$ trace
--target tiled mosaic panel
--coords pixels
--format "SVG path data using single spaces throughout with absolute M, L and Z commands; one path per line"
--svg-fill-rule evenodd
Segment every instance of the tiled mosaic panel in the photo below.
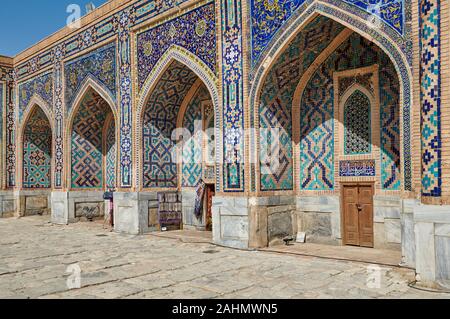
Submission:
M 16 143 L 15 139 L 16 135 L 16 112 L 14 102 L 15 89 L 14 82 L 14 70 L 8 67 L 0 66 L 0 81 L 4 81 L 4 91 L 5 95 L 4 100 L 4 114 L 6 125 L 4 129 L 5 134 L 6 162 L 6 187 L 12 187 L 16 186 L 16 181 L 15 177 L 16 173 Z
M 376 162 L 373 160 L 348 160 L 346 161 L 339 161 L 339 175 L 342 177 L 376 177 Z
M 81 51 L 110 39 L 119 33 L 124 25 L 128 25 L 129 28 L 155 17 L 157 15 L 165 12 L 187 1 L 188 0 L 144 0 L 135 2 L 112 15 L 100 21 L 94 25 L 78 33 L 67 39 L 61 44 L 56 45 L 36 56 L 20 64 L 17 69 L 18 78 L 23 78 L 55 63 L 58 58 L 53 53 L 57 46 L 60 46 L 61 52 L 64 56 L 63 58 L 67 58 L 81 52 Z
M 194 96 L 192 100 L 187 107 L 183 122 L 183 128 L 189 131 L 190 135 L 189 139 L 184 141 L 182 156 L 183 160 L 182 169 L 182 186 L 191 187 L 197 187 L 202 176 L 203 164 L 202 166 L 203 159 L 202 154 L 203 150 L 202 139 L 203 122 L 202 113 L 202 102 L 209 101 L 211 100 L 210 95 L 206 87 L 202 85 Z
M 261 190 L 286 190 L 293 189 L 292 132 L 292 100 L 294 92 L 301 77 L 315 59 L 345 27 L 336 22 L 320 15 L 307 25 L 304 30 L 297 35 L 288 48 L 279 58 L 272 68 L 266 80 L 261 94 L 260 113 L 260 138 Z M 279 129 L 278 138 L 275 138 L 272 129 Z M 281 143 L 275 143 L 275 139 Z
M 381 91 L 381 104 L 382 114 L 380 120 L 383 128 L 381 141 L 383 150 L 382 161 L 383 176 L 382 184 L 384 189 L 399 189 L 400 179 L 399 141 L 399 107 L 397 95 L 393 97 L 388 94 L 396 94 L 395 89 L 389 91 L 387 85 L 395 83 L 388 70 L 392 67 L 384 53 L 374 44 L 355 33 L 345 42 L 322 64 L 306 86 L 301 105 L 301 139 L 300 146 L 301 150 L 300 187 L 304 190 L 334 190 L 334 140 L 333 120 L 334 116 L 333 106 L 334 102 L 333 96 L 334 92 L 332 72 L 369 66 L 379 63 L 382 71 L 380 75 Z
M 344 151 L 345 155 L 370 154 L 372 142 L 371 137 L 371 104 L 369 99 L 365 94 L 358 90 L 356 90 L 348 99 L 345 103 L 344 110 Z
M 19 84 L 18 88 L 19 96 L 19 118 L 21 121 L 24 112 L 34 94 L 38 96 L 50 106 L 52 105 L 53 101 L 53 74 L 54 73 L 50 72 L 32 79 L 24 83 Z
M 72 156 L 72 181 L 71 186 L 75 189 L 102 189 L 104 184 L 103 175 L 103 131 L 106 117 L 111 111 L 106 101 L 103 100 L 100 95 L 90 89 L 83 99 L 75 117 L 73 123 L 71 152 Z
M 106 185 L 107 189 L 116 189 L 116 164 L 117 158 L 116 154 L 117 150 L 116 135 L 116 128 L 114 118 L 111 114 L 106 130 L 105 144 L 106 150 Z
M 206 64 L 213 72 L 217 72 L 216 57 L 215 8 L 214 3 L 210 3 L 187 13 L 177 18 L 142 33 L 137 36 L 138 75 L 139 88 L 142 88 L 143 84 L 154 67 L 163 54 L 168 50 L 171 45 L 179 45 L 194 54 Z
M 35 107 L 27 122 L 23 139 L 23 188 L 29 189 L 46 188 L 51 188 L 51 160 L 52 138 L 52 132 L 50 124 L 44 112 L 39 107 Z
M 177 187 L 177 166 L 173 156 L 175 149 L 175 143 L 172 139 L 172 135 L 173 131 L 176 127 L 177 116 L 182 102 L 190 88 L 198 77 L 187 67 L 175 60 L 164 73 L 149 98 L 144 112 L 143 129 L 143 188 L 162 187 Z
M 421 91 L 420 89 L 422 124 L 421 122 L 422 140 L 422 194 L 425 196 L 438 197 L 442 195 L 442 163 L 441 106 L 441 50 L 440 25 L 441 21 L 440 16 L 440 0 L 422 0 L 419 2 L 420 40 L 420 52 L 421 56 L 420 75 Z
M 401 160 L 400 155 L 401 151 L 400 140 L 400 113 L 399 109 L 400 101 L 400 84 L 398 75 L 396 70 L 390 59 L 384 54 L 381 55 L 381 63 L 379 72 L 380 98 L 380 111 L 381 121 L 380 126 L 381 150 L 381 180 L 382 188 L 388 190 L 400 190 L 401 186 Z
M 116 48 L 115 44 L 110 44 L 86 55 L 69 62 L 64 66 L 65 78 L 65 99 L 67 107 L 67 113 L 69 113 L 73 103 L 82 85 L 86 78 L 91 77 L 101 85 L 109 92 L 114 99 L 116 95 Z
M 310 5 L 313 1 L 305 0 L 276 0 L 272 1 L 262 0 L 250 0 L 251 18 L 252 40 L 252 56 L 253 64 L 256 64 L 264 51 L 276 34 L 289 20 L 298 10 L 304 10 L 306 5 Z M 343 2 L 356 6 L 355 11 L 360 9 L 380 17 L 383 21 L 397 32 L 403 35 L 404 29 L 404 7 L 405 9 L 404 0 L 343 0 Z M 333 1 L 333 4 L 345 8 L 339 1 Z M 343 10 L 353 11 L 351 7 Z
M 244 30 L 242 28 L 242 0 L 221 1 L 222 49 L 222 74 L 223 120 L 223 155 L 225 163 L 223 170 L 223 191 L 228 192 L 243 192 L 245 189 L 244 170 L 244 106 L 244 80 L 243 72 L 244 68 L 243 43 Z
M 334 190 L 334 130 L 333 126 L 334 106 L 334 96 L 333 81 L 331 71 L 326 65 L 322 65 L 319 69 L 313 76 L 305 89 L 302 99 L 300 111 L 300 184 L 301 190 Z

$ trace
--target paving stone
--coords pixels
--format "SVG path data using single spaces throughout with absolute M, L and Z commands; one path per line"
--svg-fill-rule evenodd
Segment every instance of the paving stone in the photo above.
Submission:
M 132 236 L 112 233 L 104 229 L 101 223 L 81 223 L 64 226 L 54 226 L 48 223 L 48 216 L 35 216 L 25 218 L 0 220 L 0 257 L 0 298 L 90 298 L 175 298 L 259 298 L 263 299 L 294 298 L 450 298 L 449 294 L 428 293 L 408 287 L 408 282 L 414 280 L 414 271 L 393 267 L 382 267 L 381 285 L 377 290 L 367 287 L 368 264 L 311 257 L 235 250 L 211 245 L 207 243 L 184 243 L 178 240 L 153 236 Z M 69 289 L 66 284 L 71 274 L 68 270 L 75 265 L 79 266 L 81 271 L 81 289 Z M 213 250 L 212 254 L 204 253 Z

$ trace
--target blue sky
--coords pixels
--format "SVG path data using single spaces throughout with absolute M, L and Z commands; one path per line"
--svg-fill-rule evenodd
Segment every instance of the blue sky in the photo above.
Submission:
M 66 9 L 69 4 L 77 4 L 81 7 L 83 16 L 85 13 L 85 5 L 92 1 L 97 7 L 106 2 L 106 0 L 12 0 L 1 1 L 0 24 L 0 55 L 14 56 L 34 44 L 55 32 L 65 26 L 69 13 L 66 13 Z

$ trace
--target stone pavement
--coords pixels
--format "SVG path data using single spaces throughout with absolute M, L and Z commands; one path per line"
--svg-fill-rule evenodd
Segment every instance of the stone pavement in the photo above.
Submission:
M 50 225 L 47 217 L 29 217 L 20 219 L 0 219 L 0 298 L 450 298 L 449 294 L 425 292 L 408 287 L 408 282 L 414 279 L 413 271 L 394 267 L 368 268 L 369 264 L 323 259 L 306 256 L 295 256 L 263 252 L 242 251 L 219 247 L 204 243 L 184 243 L 178 240 L 151 236 L 130 236 L 108 232 L 98 223 L 82 223 L 65 226 Z M 81 289 L 69 290 L 67 283 L 77 284 L 76 272 L 81 269 Z

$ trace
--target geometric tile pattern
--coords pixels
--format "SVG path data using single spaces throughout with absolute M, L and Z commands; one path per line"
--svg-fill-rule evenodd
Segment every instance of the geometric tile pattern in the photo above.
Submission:
M 185 14 L 137 35 L 137 54 L 138 76 L 139 88 L 142 88 L 145 81 L 152 70 L 158 61 L 171 45 L 177 45 L 186 49 L 200 59 L 216 74 L 217 69 L 216 62 L 216 57 L 215 6 L 213 2 L 192 10 Z
M 182 179 L 182 186 L 189 187 L 195 187 L 199 184 L 203 169 L 203 159 L 202 155 L 203 150 L 202 146 L 203 132 L 202 102 L 211 100 L 209 92 L 205 86 L 202 84 L 187 107 L 183 122 L 183 129 L 188 130 L 190 134 L 190 138 L 188 140 L 184 140 L 183 150 Z
M 75 60 L 65 64 L 64 70 L 65 74 L 65 92 L 66 112 L 69 113 L 72 107 L 72 104 L 83 82 L 87 77 L 91 77 L 104 88 L 109 93 L 111 97 L 115 99 L 116 95 L 116 48 L 115 43 L 111 44 L 96 50 Z
M 5 81 L 6 90 L 5 103 L 5 109 L 6 125 L 5 130 L 6 156 L 6 186 L 9 188 L 16 186 L 16 138 L 16 117 L 15 96 L 16 90 L 14 70 L 8 67 L 4 67 L 0 66 L 0 80 Z
M 259 88 L 266 69 L 263 64 L 266 58 L 270 58 L 277 54 L 277 50 L 287 41 L 297 28 L 302 27 L 308 19 L 317 13 L 332 17 L 346 24 L 352 25 L 356 30 L 360 30 L 374 39 L 391 55 L 401 82 L 403 100 L 400 103 L 403 115 L 402 139 L 403 161 L 403 188 L 408 191 L 412 191 L 412 157 L 411 130 L 412 86 L 413 80 L 410 73 L 413 62 L 412 13 L 412 1 L 404 0 L 404 32 L 402 36 L 386 23 L 380 23 L 375 29 L 372 23 L 368 23 L 368 19 L 375 22 L 370 15 L 358 7 L 341 0 L 329 0 L 323 1 L 305 0 L 304 4 L 292 14 L 289 19 L 272 38 L 262 53 L 258 61 L 254 62 L 249 76 L 252 84 L 250 90 L 250 100 L 254 103 Z M 252 190 L 255 190 L 255 183 L 252 183 Z M 251 167 L 252 173 L 255 167 Z
M 177 116 L 182 102 L 189 90 L 197 79 L 197 75 L 186 66 L 175 60 L 163 74 L 151 94 L 145 107 L 143 121 L 143 188 L 166 187 L 177 187 L 177 167 L 175 159 L 176 152 L 175 141 L 172 140 L 172 134 L 176 127 Z
M 120 187 L 129 188 L 132 186 L 132 175 L 133 171 L 132 156 L 133 124 L 132 122 L 133 116 L 132 88 L 131 55 L 131 27 L 141 15 L 149 9 L 149 5 L 138 10 L 134 7 L 124 10 L 118 14 L 115 24 L 117 26 L 118 42 L 118 69 L 119 93 L 120 99 L 119 103 L 120 107 L 120 123 L 117 124 L 120 126 L 120 136 L 119 140 L 120 150 L 119 160 L 120 166 Z M 160 8 L 158 4 L 152 8 L 158 11 Z
M 353 33 L 319 68 L 305 88 L 301 106 L 301 173 L 300 189 L 309 190 L 332 190 L 334 186 L 334 167 L 333 158 L 334 141 L 333 116 L 334 91 L 332 73 L 336 71 L 341 71 L 379 64 L 382 71 L 380 75 L 381 81 L 381 106 L 382 112 L 380 119 L 383 128 L 382 137 L 382 169 L 388 172 L 382 172 L 384 189 L 396 189 L 400 186 L 399 133 L 399 115 L 398 92 L 393 89 L 388 91 L 387 84 L 395 84 L 389 69 L 393 66 L 383 51 L 360 35 Z
M 420 91 L 421 105 L 422 161 L 422 192 L 423 196 L 438 197 L 442 195 L 442 164 L 441 103 L 441 35 L 440 0 L 420 0 L 419 5 L 420 61 L 420 81 L 421 87 Z
M 105 119 L 110 109 L 106 101 L 98 94 L 90 89 L 83 99 L 75 117 L 73 121 L 71 150 L 72 154 L 72 178 L 71 186 L 75 189 L 102 189 L 104 184 L 103 175 L 103 139 L 102 132 L 104 127 Z
M 189 0 L 143 0 L 136 1 L 116 12 L 103 18 L 88 28 L 84 28 L 67 38 L 61 43 L 55 44 L 37 55 L 20 63 L 17 67 L 17 74 L 19 79 L 27 77 L 55 63 L 57 59 L 53 53 L 56 47 L 60 47 L 65 59 L 80 53 L 82 51 L 111 39 L 124 31 L 123 26 L 127 25 L 128 30 L 132 27 L 147 21 L 167 11 L 179 6 Z M 127 42 L 123 38 L 119 38 L 119 42 Z M 126 54 L 130 54 L 129 50 Z
M 252 38 L 252 57 L 253 65 L 256 64 L 264 51 L 275 35 L 291 17 L 297 10 L 305 10 L 304 4 L 309 5 L 311 1 L 301 0 L 276 0 L 272 1 L 258 0 L 250 0 Z M 404 0 L 342 0 L 380 18 L 388 25 L 400 34 L 404 34 L 404 21 L 405 17 L 404 10 Z
M 347 155 L 370 154 L 372 142 L 371 137 L 371 104 L 369 99 L 365 94 L 358 90 L 357 90 L 346 100 L 344 108 L 344 154 Z
M 54 119 L 54 123 L 52 123 L 52 127 L 54 127 L 54 137 L 55 135 L 54 144 L 54 181 L 53 185 L 55 189 L 60 189 L 63 187 L 64 159 L 64 153 L 63 149 L 64 145 L 64 128 L 66 124 L 64 120 L 65 119 L 64 115 L 63 88 L 64 85 L 63 80 L 63 55 L 61 46 L 57 46 L 54 51 L 55 62 L 54 63 L 54 101 L 53 105 Z M 67 150 L 69 150 L 71 146 L 66 146 Z
M 20 84 L 19 84 L 18 88 L 19 96 L 19 120 L 21 120 L 26 107 L 31 99 L 33 95 L 37 95 L 43 99 L 50 107 L 53 102 L 53 72 L 49 72 L 44 74 Z
M 279 57 L 267 76 L 261 93 L 260 114 L 260 136 L 261 186 L 261 190 L 289 190 L 293 188 L 292 133 L 292 100 L 294 92 L 302 75 L 322 51 L 344 28 L 342 25 L 324 16 L 318 16 L 305 27 L 293 40 L 283 54 Z M 279 129 L 279 143 L 274 143 L 273 129 Z
M 300 186 L 302 190 L 334 190 L 334 129 L 333 125 L 334 107 L 334 96 L 333 83 L 331 71 L 327 65 L 322 65 L 312 77 L 305 88 L 300 109 Z
M 116 136 L 114 116 L 111 115 L 108 125 L 106 128 L 105 144 L 106 150 L 105 149 L 106 155 L 106 189 L 116 189 L 116 162 L 117 158 L 116 154 L 117 150 Z
M 381 61 L 379 72 L 380 108 L 381 124 L 380 122 L 381 156 L 381 180 L 382 188 L 386 190 L 401 190 L 401 173 L 400 169 L 401 165 L 400 134 L 400 87 L 399 78 L 395 67 L 389 58 L 384 53 L 381 57 Z
M 52 133 L 50 124 L 45 114 L 40 107 L 35 107 L 35 108 L 30 115 L 24 132 L 23 143 L 23 188 L 29 189 L 46 188 L 51 188 L 51 162 L 52 140 Z
M 222 63 L 222 79 L 223 130 L 223 156 L 224 160 L 223 175 L 223 192 L 241 192 L 245 191 L 244 170 L 244 100 L 243 96 L 244 92 L 244 74 L 243 38 L 244 36 L 243 24 L 242 1 L 240 0 L 221 1 L 222 53 L 221 59 Z
M 293 190 L 293 169 L 292 156 L 293 152 L 292 143 L 292 131 L 291 108 L 287 105 L 281 106 L 281 101 L 276 99 L 276 102 L 270 104 L 260 110 L 260 152 L 261 174 L 261 190 Z

